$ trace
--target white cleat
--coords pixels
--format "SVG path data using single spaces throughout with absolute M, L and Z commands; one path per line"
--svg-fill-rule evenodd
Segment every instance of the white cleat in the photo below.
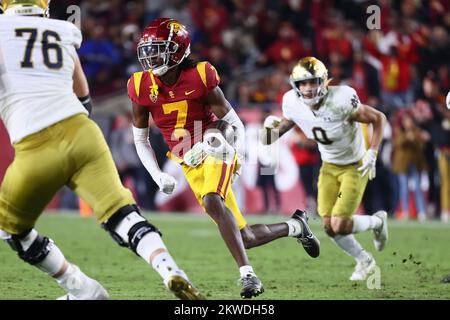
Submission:
M 76 265 L 72 264 L 74 270 L 69 279 L 66 280 L 66 289 L 70 288 L 67 294 L 56 299 L 58 300 L 109 300 L 109 295 L 105 288 L 98 282 L 82 273 Z
M 92 293 L 90 294 L 81 295 L 77 297 L 73 294 L 69 293 L 58 298 L 55 300 L 109 300 L 109 295 L 105 289 L 97 282 L 97 285 Z
M 373 214 L 378 217 L 382 220 L 382 225 L 378 228 L 373 230 L 374 238 L 374 245 L 376 250 L 379 251 L 383 250 L 388 240 L 388 219 L 387 212 L 385 211 L 379 211 Z
M 369 257 L 367 260 L 362 261 L 358 261 L 357 263 L 354 271 L 349 279 L 352 281 L 362 281 L 366 280 L 369 275 L 373 272 L 376 266 L 376 264 L 375 260 L 370 253 L 368 253 Z

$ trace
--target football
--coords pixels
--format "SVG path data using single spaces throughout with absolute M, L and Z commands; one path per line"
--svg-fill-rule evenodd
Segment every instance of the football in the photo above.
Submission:
M 220 132 L 222 135 L 229 144 L 234 147 L 236 138 L 235 132 L 233 126 L 231 125 L 227 122 L 219 119 L 210 124 L 205 132 L 206 133 Z M 213 138 L 210 142 L 210 144 L 214 147 L 218 147 L 220 144 L 220 142 Z

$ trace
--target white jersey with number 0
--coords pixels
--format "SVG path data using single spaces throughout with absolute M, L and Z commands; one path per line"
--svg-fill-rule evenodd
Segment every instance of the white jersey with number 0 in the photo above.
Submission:
M 16 143 L 25 137 L 41 130 L 72 115 L 87 112 L 73 92 L 73 75 L 77 48 L 81 45 L 82 38 L 81 33 L 74 25 L 69 22 L 38 17 L 22 16 L 10 16 L 0 15 L 0 116 L 6 127 L 10 136 L 12 143 Z
M 356 91 L 352 88 L 348 86 L 329 86 L 327 95 L 318 110 L 312 111 L 311 108 L 304 104 L 293 89 L 285 93 L 282 104 L 283 116 L 300 127 L 307 137 L 317 141 L 322 160 L 329 163 L 341 165 L 351 164 L 361 160 L 365 152 L 365 148 L 362 130 L 359 123 L 348 121 L 349 117 L 354 113 L 360 103 Z

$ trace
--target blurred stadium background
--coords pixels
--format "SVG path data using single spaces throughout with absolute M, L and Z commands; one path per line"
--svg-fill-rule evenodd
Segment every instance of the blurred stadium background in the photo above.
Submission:
M 267 113 L 279 113 L 282 94 L 290 89 L 287 77 L 294 63 L 303 56 L 314 55 L 326 63 L 334 84 L 348 84 L 355 88 L 363 102 L 378 108 L 387 114 L 390 121 L 380 153 L 377 178 L 368 185 L 360 213 L 373 212 L 384 207 L 391 216 L 415 219 L 419 212 L 431 219 L 441 219 L 439 156 L 450 155 L 449 124 L 444 129 L 445 96 L 450 87 L 450 2 L 445 0 L 364 1 L 360 0 L 260 0 L 149 0 L 145 1 L 103 0 L 72 1 L 60 0 L 51 2 L 51 14 L 53 18 L 66 19 L 71 15 L 66 10 L 71 4 L 81 7 L 81 24 L 84 40 L 79 52 L 95 101 L 93 117 L 105 134 L 124 183 L 133 191 L 141 207 L 147 210 L 199 212 L 199 208 L 178 167 L 165 158 L 166 147 L 157 129 L 151 130 L 151 141 L 162 167 L 176 176 L 180 182 L 177 192 L 170 197 L 156 192 L 156 186 L 140 163 L 133 145 L 130 118 L 130 104 L 126 94 L 126 82 L 132 72 L 140 70 L 135 48 L 141 30 L 153 17 L 164 16 L 176 18 L 187 26 L 192 40 L 192 57 L 198 60 L 208 60 L 216 67 L 221 77 L 221 87 L 246 124 L 248 131 L 248 159 L 243 175 L 233 187 L 246 214 L 290 214 L 295 207 L 307 208 L 314 213 L 316 189 L 312 186 L 317 177 L 320 160 L 315 146 L 304 139 L 300 132 L 295 132 L 282 139 L 279 167 L 275 176 L 259 176 L 259 167 L 271 167 L 278 161 L 257 147 L 256 132 Z M 405 117 L 413 117 L 418 135 L 413 160 L 396 143 L 396 135 Z M 68 190 L 61 190 L 48 209 L 79 209 L 80 201 Z M 0 181 L 13 156 L 5 130 L 0 123 Z M 378 5 L 381 13 L 381 29 L 369 30 L 366 24 L 369 15 L 365 9 L 370 5 Z M 407 208 L 402 208 L 400 196 L 406 185 L 411 195 Z M 407 180 L 402 173 L 410 163 L 417 169 Z

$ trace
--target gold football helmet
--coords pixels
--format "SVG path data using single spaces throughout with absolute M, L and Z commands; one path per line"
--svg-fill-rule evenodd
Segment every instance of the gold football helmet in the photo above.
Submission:
M 1 0 L 1 7 L 5 15 L 43 15 L 47 17 L 49 16 L 49 8 L 50 0 Z
M 290 83 L 292 87 L 297 93 L 300 98 L 304 103 L 310 107 L 320 102 L 320 101 L 327 93 L 328 89 L 327 89 L 329 81 L 328 78 L 328 71 L 324 64 L 321 61 L 314 57 L 305 57 L 300 60 L 294 67 L 290 76 Z M 317 88 L 313 94 L 313 98 L 305 98 L 299 88 L 299 83 L 306 80 L 314 80 L 315 78 L 317 81 Z

